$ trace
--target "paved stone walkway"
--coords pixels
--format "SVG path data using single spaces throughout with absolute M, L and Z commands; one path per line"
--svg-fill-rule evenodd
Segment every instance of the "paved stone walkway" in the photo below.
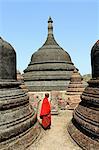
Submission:
M 41 135 L 39 137 L 34 144 L 29 147 L 28 150 L 81 150 L 81 148 L 73 141 L 68 133 L 67 128 L 68 124 L 72 117 L 72 111 L 68 110 L 64 110 L 66 111 L 60 111 L 60 114 L 58 116 L 52 115 L 52 124 L 51 129 L 50 129 L 46 131 L 42 129 Z

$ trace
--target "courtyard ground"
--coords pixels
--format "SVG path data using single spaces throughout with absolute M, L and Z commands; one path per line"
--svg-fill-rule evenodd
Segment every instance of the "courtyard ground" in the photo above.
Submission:
M 81 148 L 73 141 L 68 132 L 67 129 L 68 124 L 72 117 L 72 111 L 70 110 L 61 110 L 59 113 L 59 115 L 52 115 L 52 122 L 51 129 L 46 130 L 46 131 L 42 129 L 42 131 L 39 137 L 27 150 L 81 150 Z

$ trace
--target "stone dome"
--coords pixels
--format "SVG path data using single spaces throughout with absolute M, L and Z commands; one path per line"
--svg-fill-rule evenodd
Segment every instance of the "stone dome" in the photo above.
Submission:
M 0 61 L 0 80 L 6 79 L 7 80 L 11 79 L 16 80 L 16 53 L 14 49 L 9 43 L 5 41 L 0 37 L 0 58 L 1 56 Z
M 45 62 L 43 61 L 50 62 L 66 62 L 71 63 L 71 59 L 68 53 L 61 48 L 56 42 L 54 38 L 55 37 L 51 37 L 53 38 L 53 40 L 49 40 L 52 38 L 48 37 L 46 41 L 42 47 L 36 52 L 32 55 L 31 62 L 35 63 L 38 62 Z
M 41 48 L 39 48 L 39 50 L 32 55 L 31 60 L 32 63 L 36 63 L 37 61 L 37 63 L 42 62 L 46 62 L 44 61 L 49 62 L 66 62 L 71 63 L 71 59 L 68 53 L 59 46 L 55 39 L 53 35 L 53 28 L 52 23 L 54 22 L 50 19 L 52 18 L 49 18 L 48 23 L 48 34 L 47 38 L 45 42 Z
M 53 20 L 52 22 L 51 16 L 48 21 L 48 35 L 46 40 L 42 47 L 40 48 L 32 55 L 31 60 L 28 66 L 24 71 L 24 80 L 30 91 L 39 91 L 43 90 L 44 91 L 49 90 L 47 91 L 54 90 L 66 90 L 67 83 L 70 78 L 71 74 L 75 67 L 74 66 L 71 59 L 70 55 L 64 50 L 59 46 L 54 37 L 53 32 L 53 24 L 52 26 Z

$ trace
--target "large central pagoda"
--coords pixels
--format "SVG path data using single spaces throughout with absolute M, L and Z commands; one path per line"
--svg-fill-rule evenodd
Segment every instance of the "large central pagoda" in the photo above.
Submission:
M 51 17 L 49 17 L 48 24 L 48 33 L 47 38 L 45 42 L 41 48 L 40 48 L 32 55 L 31 60 L 28 66 L 24 71 L 24 79 L 25 83 L 29 90 L 30 91 L 48 91 L 57 90 L 61 91 L 62 90 L 66 90 L 67 85 L 68 86 L 70 79 L 72 73 L 75 68 L 71 60 L 71 58 L 69 54 L 58 45 L 54 37 L 53 32 L 53 24 L 52 26 L 53 21 L 52 21 Z

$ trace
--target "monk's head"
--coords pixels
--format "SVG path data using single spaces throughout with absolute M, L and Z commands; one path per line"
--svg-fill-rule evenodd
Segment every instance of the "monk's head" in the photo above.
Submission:
M 49 97 L 49 93 L 45 93 L 45 97 L 49 98 L 47 97 Z

